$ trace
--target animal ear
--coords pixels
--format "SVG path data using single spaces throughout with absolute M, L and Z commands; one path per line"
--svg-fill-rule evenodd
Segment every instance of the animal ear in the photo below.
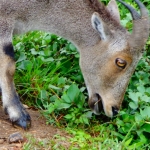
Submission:
M 96 12 L 94 12 L 91 19 L 92 25 L 95 30 L 98 31 L 98 32 L 100 36 L 101 40 L 106 40 L 111 36 L 111 32 L 108 27 L 102 20 L 99 16 L 100 15 Z
M 119 10 L 117 4 L 115 0 L 112 0 L 108 3 L 107 8 L 107 9 L 116 21 L 120 24 L 120 15 Z

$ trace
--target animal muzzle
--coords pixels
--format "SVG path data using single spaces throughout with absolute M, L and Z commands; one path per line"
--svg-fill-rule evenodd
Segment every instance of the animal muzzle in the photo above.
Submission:
M 95 93 L 96 94 L 92 94 L 94 95 L 90 98 L 88 104 L 89 102 L 89 107 L 91 108 L 94 113 L 94 114 L 99 115 L 104 111 L 105 113 L 108 117 L 112 117 L 117 115 L 119 111 L 118 107 L 114 106 L 110 106 L 106 108 L 106 107 L 103 102 L 103 100 L 101 96 L 99 94 Z

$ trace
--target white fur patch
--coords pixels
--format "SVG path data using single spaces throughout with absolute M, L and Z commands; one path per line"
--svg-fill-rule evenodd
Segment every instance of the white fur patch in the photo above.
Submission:
M 20 115 L 17 110 L 13 107 L 11 106 L 12 107 L 8 107 L 7 110 L 11 121 L 16 121 L 20 116 Z

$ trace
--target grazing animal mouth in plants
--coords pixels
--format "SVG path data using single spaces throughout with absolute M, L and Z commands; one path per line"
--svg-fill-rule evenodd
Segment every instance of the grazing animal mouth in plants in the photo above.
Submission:
M 102 100 L 101 96 L 99 94 L 95 93 L 89 101 L 89 105 L 90 107 L 96 115 L 99 115 L 102 110 L 103 112 L 103 107 Z
M 99 115 L 102 113 L 100 112 L 105 112 L 105 114 L 109 114 L 106 116 L 112 117 L 117 115 L 119 111 L 118 107 L 116 106 L 111 106 L 107 107 L 111 109 L 107 110 L 106 108 L 103 108 L 107 106 L 104 106 L 102 97 L 99 95 L 101 94 L 95 93 L 89 101 L 89 105 L 92 110 L 93 110 L 94 114 Z

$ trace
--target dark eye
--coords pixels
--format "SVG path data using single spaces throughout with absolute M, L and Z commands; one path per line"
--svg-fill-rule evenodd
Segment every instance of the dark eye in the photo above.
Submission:
M 127 62 L 125 60 L 118 58 L 116 58 L 115 62 L 117 66 L 123 69 L 126 67 Z

